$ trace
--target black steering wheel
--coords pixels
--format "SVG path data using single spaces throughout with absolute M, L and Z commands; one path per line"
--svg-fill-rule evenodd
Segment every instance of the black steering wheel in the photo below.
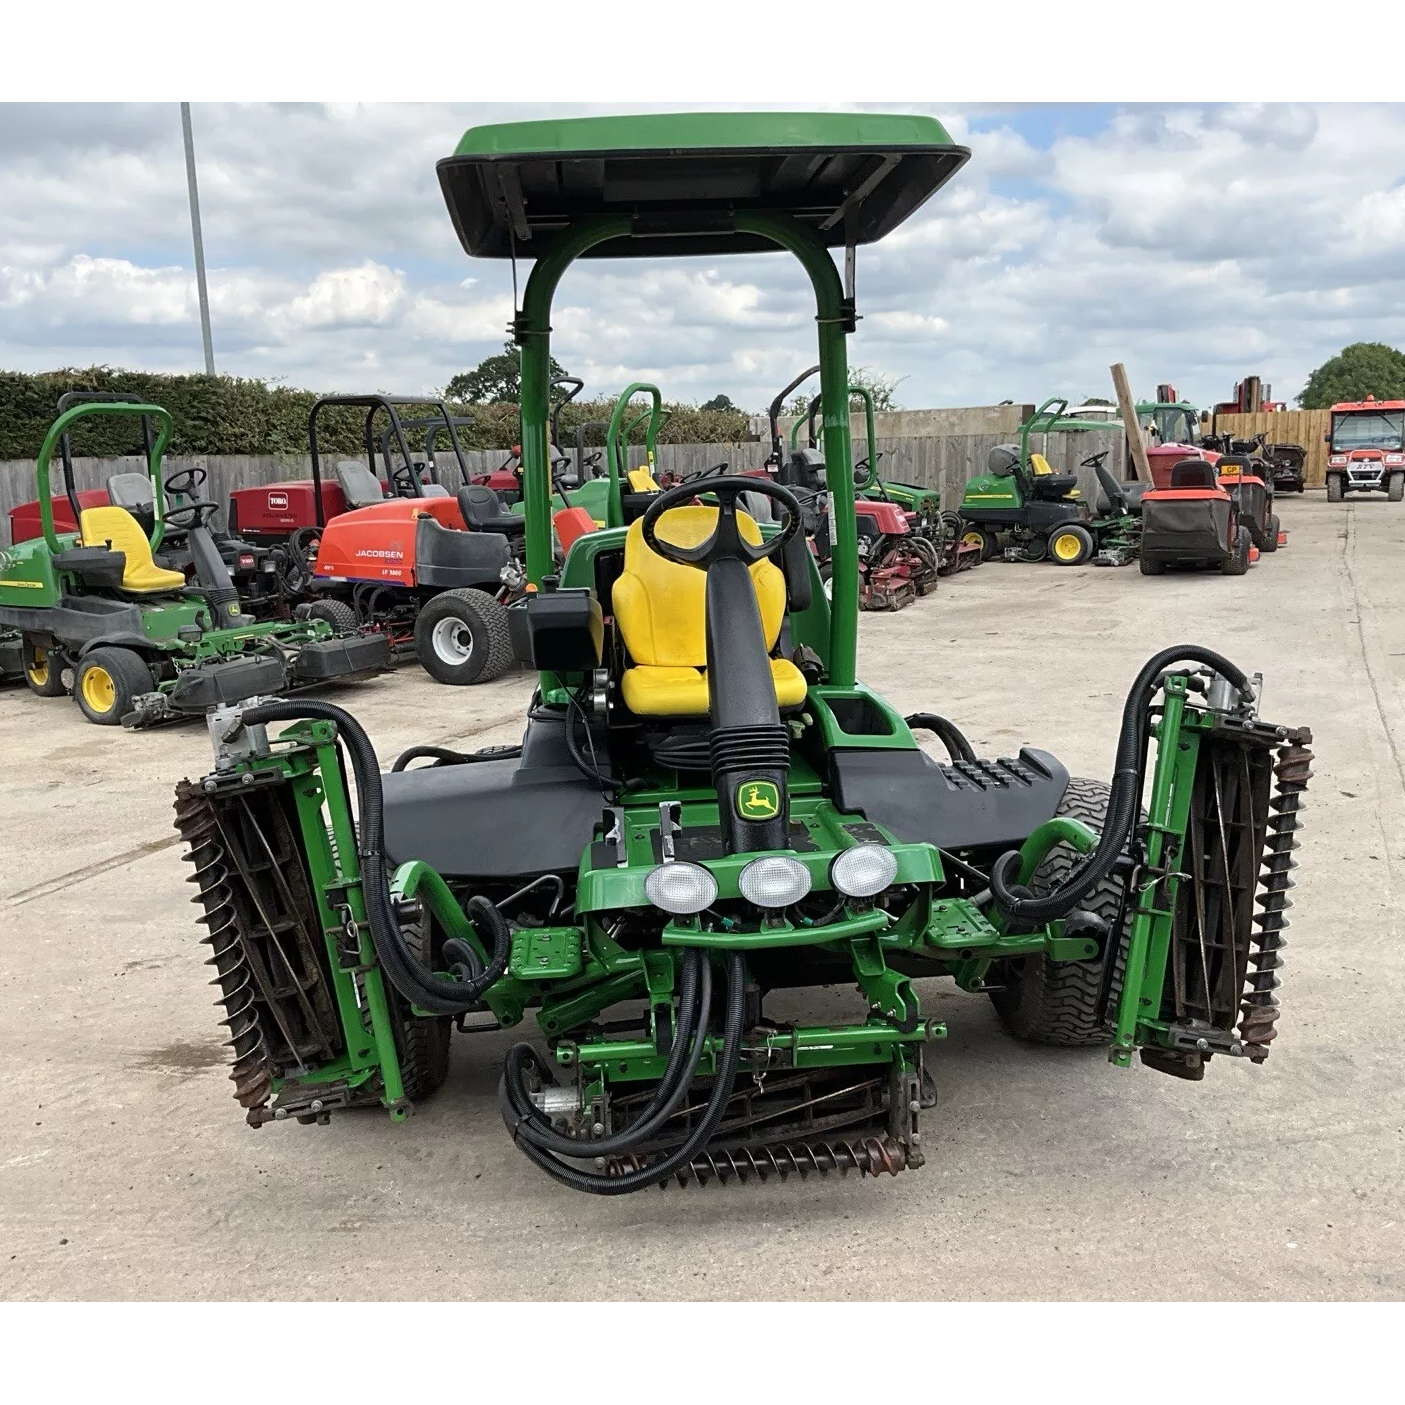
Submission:
M 398 496 L 422 496 L 422 483 L 416 470 L 413 466 L 402 463 L 395 466 L 391 471 L 391 482 Z
M 1104 462 L 1111 452 L 1110 450 L 1105 450 L 1093 454 L 1081 461 L 1080 466 L 1092 468 L 1096 470 L 1102 467 Z
M 657 495 L 641 520 L 641 532 L 646 545 L 665 560 L 704 569 L 719 560 L 736 559 L 748 565 L 778 555 L 801 529 L 801 507 L 790 489 L 772 480 L 739 476 L 725 476 L 710 480 L 706 490 L 718 497 L 718 518 L 715 530 L 707 540 L 695 547 L 685 547 L 657 538 L 656 530 L 660 517 L 671 508 L 691 503 L 698 490 L 688 482 Z M 745 541 L 740 533 L 736 510 L 737 497 L 748 491 L 772 498 L 786 508 L 786 521 L 780 532 L 757 545 Z
M 194 496 L 207 480 L 208 474 L 205 468 L 197 466 L 176 471 L 164 480 L 164 488 L 167 493 L 173 493 L 179 496 Z
M 192 499 L 175 506 L 169 506 L 162 517 L 166 525 L 181 530 L 188 530 L 205 525 L 210 515 L 219 510 L 219 504 L 211 500 L 199 499 Z

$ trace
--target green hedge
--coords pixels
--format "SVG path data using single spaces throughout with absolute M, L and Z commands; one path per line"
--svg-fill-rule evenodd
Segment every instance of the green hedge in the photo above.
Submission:
M 137 395 L 171 412 L 176 429 L 168 453 L 179 455 L 298 455 L 307 453 L 307 416 L 318 393 L 229 376 L 163 375 L 103 367 L 26 374 L 0 370 L 0 459 L 33 459 L 55 417 L 58 396 L 69 390 L 120 391 Z M 740 411 L 704 411 L 688 405 L 673 405 L 660 441 L 675 443 L 733 442 L 747 437 L 748 417 Z M 520 436 L 516 405 L 451 405 L 455 413 L 473 416 L 474 424 L 460 437 L 466 448 L 508 450 Z M 100 416 L 73 431 L 74 452 L 81 456 L 114 456 L 133 452 L 140 438 L 133 421 Z M 319 439 L 330 452 L 356 452 L 361 446 L 364 411 L 332 409 L 319 416 Z M 611 401 L 569 404 L 561 415 L 563 437 L 573 442 L 570 431 L 582 421 L 610 419 Z M 599 432 L 588 435 L 591 444 L 604 442 Z M 447 446 L 441 434 L 437 447 Z

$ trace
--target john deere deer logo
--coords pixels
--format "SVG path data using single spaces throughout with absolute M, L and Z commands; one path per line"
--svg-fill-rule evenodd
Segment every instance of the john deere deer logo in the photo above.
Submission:
M 737 811 L 742 818 L 753 820 L 764 820 L 777 817 L 780 808 L 778 788 L 775 783 L 764 780 L 742 782 L 737 791 Z

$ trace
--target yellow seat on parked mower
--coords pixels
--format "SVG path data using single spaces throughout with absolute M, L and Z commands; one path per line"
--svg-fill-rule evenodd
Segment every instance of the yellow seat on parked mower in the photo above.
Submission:
M 656 493 L 661 491 L 660 486 L 648 468 L 642 467 L 627 472 L 627 479 L 630 491 L 634 493 Z
M 187 581 L 182 573 L 161 568 L 155 564 L 147 536 L 134 516 L 124 508 L 112 505 L 83 509 L 80 518 L 81 543 L 86 547 L 107 547 L 126 556 L 121 588 L 132 593 L 156 593 L 182 589 Z
M 623 572 L 612 588 L 612 610 L 633 664 L 622 676 L 624 702 L 640 716 L 705 716 L 708 711 L 705 616 L 706 583 L 704 570 L 664 560 L 644 543 L 641 519 L 627 529 Z M 784 574 L 768 559 L 750 566 L 768 650 L 775 646 L 787 605 Z M 716 507 L 690 506 L 671 509 L 659 521 L 657 535 L 679 546 L 697 546 L 711 537 L 718 516 Z M 790 660 L 772 659 L 770 665 L 778 705 L 783 708 L 798 706 L 804 699 L 807 687 L 803 675 Z M 740 511 L 736 512 L 742 539 L 757 545 L 763 540 L 754 518 Z

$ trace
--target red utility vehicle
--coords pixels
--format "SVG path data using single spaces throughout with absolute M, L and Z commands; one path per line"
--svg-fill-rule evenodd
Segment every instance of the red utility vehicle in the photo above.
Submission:
M 1328 501 L 1340 502 L 1348 492 L 1383 491 L 1395 503 L 1405 498 L 1405 399 L 1379 400 L 1369 395 L 1361 402 L 1340 402 L 1331 406 L 1331 428 L 1326 438 L 1329 448 L 1326 482 Z

